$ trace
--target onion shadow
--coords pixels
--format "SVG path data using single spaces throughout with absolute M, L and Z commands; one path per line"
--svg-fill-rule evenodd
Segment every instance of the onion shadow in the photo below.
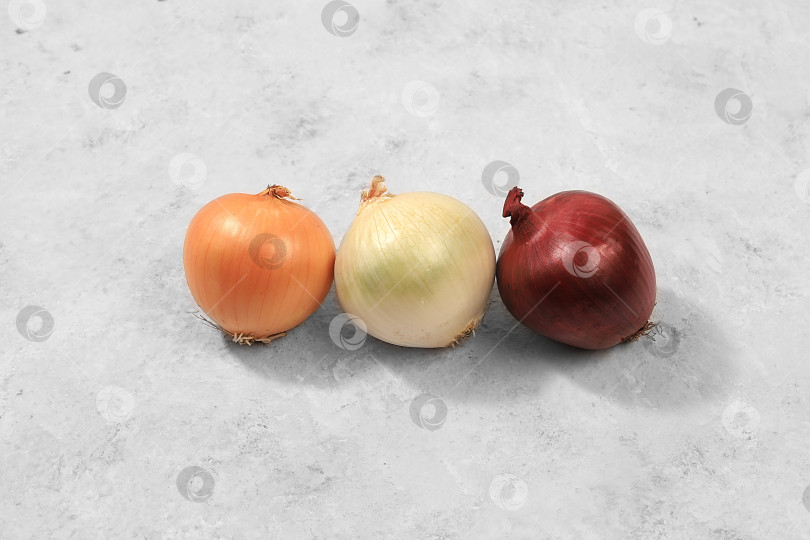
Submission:
M 478 330 L 457 346 L 438 349 L 423 349 L 398 347 L 374 340 L 369 349 L 378 361 L 393 373 L 405 380 L 419 393 L 427 393 L 455 401 L 473 401 L 499 403 L 518 402 L 541 395 L 554 370 L 550 364 L 538 359 L 561 354 L 577 356 L 583 352 L 546 339 L 518 323 L 509 313 L 501 301 L 496 287 L 493 287 L 488 310 Z
M 571 356 L 552 357 L 546 360 L 572 382 L 602 398 L 634 407 L 667 410 L 701 407 L 725 398 L 733 387 L 739 371 L 733 360 L 734 348 L 717 322 L 691 299 L 677 294 L 673 290 L 659 288 L 652 320 L 659 325 L 648 335 L 635 342 L 618 345 L 604 351 L 593 351 L 602 354 L 581 358 L 595 361 L 571 362 Z
M 508 312 L 494 289 L 489 310 L 476 334 L 454 349 L 406 349 L 374 341 L 369 349 L 378 361 L 421 392 L 431 393 L 442 398 L 465 402 L 474 401 L 507 404 L 540 398 L 550 390 L 549 382 L 562 376 L 596 397 L 626 406 L 665 410 L 699 408 L 725 398 L 735 383 L 738 371 L 733 360 L 733 347 L 718 324 L 691 300 L 666 289 L 659 289 L 652 321 L 660 323 L 655 331 L 633 343 L 621 344 L 606 350 L 585 350 L 563 344 L 544 337 L 518 323 Z
M 337 346 L 330 336 L 330 324 L 337 315 L 342 313 L 335 294 L 333 286 L 321 306 L 303 323 L 287 332 L 287 335 L 267 344 L 259 343 L 250 346 L 237 344 L 228 336 L 223 333 L 222 338 L 227 354 L 257 375 L 286 384 L 313 387 L 335 387 L 351 377 L 358 376 L 372 367 L 363 350 L 351 350 Z
M 225 335 L 227 353 L 258 375 L 293 385 L 330 388 L 348 384 L 377 385 L 389 380 L 408 383 L 415 395 L 426 393 L 455 401 L 507 404 L 540 398 L 550 390 L 550 381 L 563 377 L 599 398 L 628 406 L 668 410 L 701 406 L 726 397 L 738 373 L 732 357 L 734 349 L 717 323 L 691 300 L 666 289 L 660 289 L 652 321 L 661 323 L 657 331 L 634 342 L 596 351 L 580 349 L 550 340 L 525 327 L 512 317 L 493 287 L 488 312 L 476 333 L 454 348 L 424 349 L 395 346 L 355 332 L 351 324 L 334 327 L 343 314 L 333 288 L 320 308 L 304 323 L 273 343 L 248 346 L 235 344 Z
M 222 334 L 223 345 L 228 355 L 256 374 L 286 384 L 328 388 L 354 383 L 373 385 L 385 379 L 399 380 L 426 372 L 426 366 L 430 366 L 430 372 L 443 369 L 444 361 L 449 365 L 458 364 L 451 356 L 462 349 L 422 349 L 396 346 L 379 340 L 361 330 L 345 315 L 338 301 L 333 286 L 320 308 L 303 323 L 292 329 L 284 336 L 268 344 L 259 343 L 248 346 L 233 342 L 231 337 Z

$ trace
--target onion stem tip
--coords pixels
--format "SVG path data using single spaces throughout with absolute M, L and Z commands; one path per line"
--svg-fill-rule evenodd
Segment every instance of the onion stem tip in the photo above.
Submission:
M 267 185 L 269 186 L 258 195 L 262 196 L 263 195 L 272 196 L 279 199 L 283 199 L 300 200 L 299 198 L 292 196 L 290 190 L 284 186 L 273 184 L 275 185 Z
M 383 176 L 377 175 L 372 178 L 370 188 L 367 190 L 363 190 L 361 196 L 361 202 L 367 201 L 370 199 L 386 196 L 394 196 L 391 194 L 387 193 L 387 188 L 385 185 L 385 180 Z

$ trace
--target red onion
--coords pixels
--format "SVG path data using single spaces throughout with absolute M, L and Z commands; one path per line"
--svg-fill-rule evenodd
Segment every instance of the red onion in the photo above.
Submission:
M 497 263 L 496 273 L 499 292 L 508 310 L 522 323 L 546 337 L 571 345 L 587 349 L 604 349 L 625 341 L 631 341 L 648 332 L 652 324 L 648 321 L 655 303 L 656 281 L 651 257 L 639 233 L 626 214 L 608 198 L 587 191 L 566 191 L 551 196 L 530 208 L 520 202 L 524 192 L 515 186 L 509 193 L 504 204 L 503 217 L 511 217 L 511 229 L 504 240 Z

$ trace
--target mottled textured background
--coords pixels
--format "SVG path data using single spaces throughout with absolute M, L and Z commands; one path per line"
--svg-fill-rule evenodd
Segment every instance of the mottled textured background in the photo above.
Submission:
M 12 1 L 0 29 L 0 538 L 495 538 L 596 537 L 797 538 L 810 536 L 810 478 L 808 400 L 810 170 L 810 6 L 805 2 L 705 2 L 449 1 L 420 2 L 352 0 L 352 6 L 309 1 L 76 1 Z M 563 189 L 589 189 L 610 197 L 630 215 L 648 243 L 658 274 L 657 338 L 596 353 L 560 346 L 516 325 L 493 290 L 491 307 L 476 337 L 455 350 L 407 350 L 369 338 L 355 351 L 330 338 L 329 325 L 341 312 L 333 293 L 310 320 L 271 346 L 238 347 L 195 318 L 180 259 L 186 226 L 202 204 L 226 192 L 258 192 L 269 183 L 284 184 L 322 216 L 338 243 L 350 223 L 362 190 L 375 173 L 386 175 L 391 191 L 432 190 L 456 196 L 480 213 L 498 247 L 508 229 L 498 186 L 518 177 L 530 203 Z M 497 160 L 507 163 L 494 178 L 483 171 Z

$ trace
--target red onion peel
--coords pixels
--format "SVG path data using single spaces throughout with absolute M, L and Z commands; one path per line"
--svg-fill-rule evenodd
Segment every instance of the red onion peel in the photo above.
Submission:
M 616 204 L 601 195 L 584 191 L 568 191 L 555 194 L 530 208 L 522 203 L 523 191 L 515 186 L 509 193 L 504 204 L 503 217 L 510 217 L 511 228 L 502 245 L 496 271 L 499 292 L 507 308 L 521 323 L 549 338 L 574 346 L 587 349 L 605 349 L 621 342 L 632 341 L 649 331 L 653 324 L 648 321 L 655 303 L 656 282 L 653 264 L 648 250 L 638 231 L 629 218 Z

